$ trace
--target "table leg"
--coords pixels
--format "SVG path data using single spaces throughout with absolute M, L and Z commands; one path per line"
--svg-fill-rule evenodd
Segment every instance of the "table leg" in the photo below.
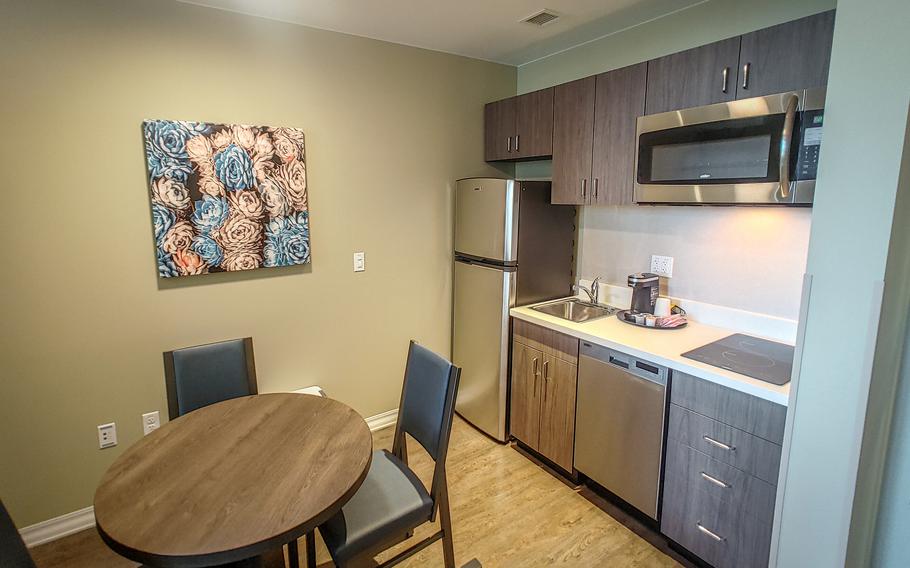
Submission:
M 306 568 L 316 568 L 316 556 L 315 535 L 315 531 L 312 531 L 305 536 L 306 558 Z
M 299 559 L 298 544 L 296 539 L 287 544 L 288 554 L 288 568 L 299 568 Z

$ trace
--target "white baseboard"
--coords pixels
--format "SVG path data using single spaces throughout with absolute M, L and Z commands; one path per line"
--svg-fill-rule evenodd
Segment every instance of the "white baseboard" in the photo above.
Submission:
M 56 540 L 94 526 L 95 522 L 93 507 L 85 508 L 23 528 L 20 533 L 25 543 L 29 548 Z
M 397 408 L 373 416 L 366 419 L 366 421 L 371 431 L 374 432 L 391 426 L 395 424 L 397 419 L 398 410 Z
M 94 526 L 95 522 L 93 507 L 89 506 L 85 508 L 25 527 L 19 531 L 27 547 L 33 547 L 59 539 Z M 374 432 L 394 425 L 397 419 L 398 408 L 366 418 L 370 431 Z

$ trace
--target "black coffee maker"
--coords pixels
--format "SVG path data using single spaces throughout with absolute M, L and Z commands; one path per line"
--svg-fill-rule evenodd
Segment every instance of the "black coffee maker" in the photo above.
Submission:
M 656 301 L 659 294 L 659 276 L 652 273 L 636 273 L 628 276 L 627 284 L 633 289 L 632 294 L 631 309 L 633 312 L 653 314 Z

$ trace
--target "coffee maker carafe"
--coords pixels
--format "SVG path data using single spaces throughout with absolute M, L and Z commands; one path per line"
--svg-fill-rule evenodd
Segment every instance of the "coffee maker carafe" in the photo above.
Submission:
M 659 294 L 659 276 L 652 273 L 638 273 L 629 275 L 627 280 L 628 286 L 633 289 L 632 293 L 631 310 L 634 312 L 653 314 L 655 303 Z

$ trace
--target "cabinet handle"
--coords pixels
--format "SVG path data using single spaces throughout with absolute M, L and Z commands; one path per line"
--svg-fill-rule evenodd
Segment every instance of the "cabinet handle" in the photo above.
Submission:
M 598 178 L 594 178 L 593 181 L 593 197 L 595 201 L 597 200 L 598 196 Z
M 748 89 L 749 75 L 750 69 L 752 64 L 748 62 L 743 65 L 743 78 L 742 89 Z
M 514 149 L 516 152 L 519 151 L 519 141 L 520 137 L 519 135 L 515 135 L 515 144 Z
M 727 94 L 728 90 L 728 83 L 729 67 L 724 67 L 722 73 L 722 92 Z
M 586 196 L 587 180 L 586 178 L 583 178 L 581 183 L 581 187 L 583 200 L 586 200 Z
M 720 536 L 712 531 L 704 527 L 699 520 L 696 524 L 697 529 L 711 538 L 718 542 L 724 542 L 725 538 Z
M 707 481 L 716 485 L 723 488 L 728 489 L 732 487 L 732 485 L 727 483 L 704 472 L 701 472 L 701 477 Z
M 712 438 L 704 434 L 703 438 L 705 441 L 714 446 L 728 451 L 735 451 L 735 446 L 729 445 Z
M 538 358 L 536 357 L 532 359 L 533 367 L 533 371 L 532 373 L 534 377 L 534 389 L 535 397 L 537 392 L 538 386 L 537 387 L 539 375 L 538 362 Z
M 532 361 L 533 367 L 533 371 L 532 371 L 534 375 L 538 375 L 538 358 L 534 357 Z
M 512 137 L 510 136 L 508 137 L 507 138 L 507 149 L 508 153 L 511 153 L 512 151 Z
M 549 372 L 548 374 L 549 366 L 549 360 L 545 360 L 543 364 L 543 375 L 545 379 L 549 379 Z

